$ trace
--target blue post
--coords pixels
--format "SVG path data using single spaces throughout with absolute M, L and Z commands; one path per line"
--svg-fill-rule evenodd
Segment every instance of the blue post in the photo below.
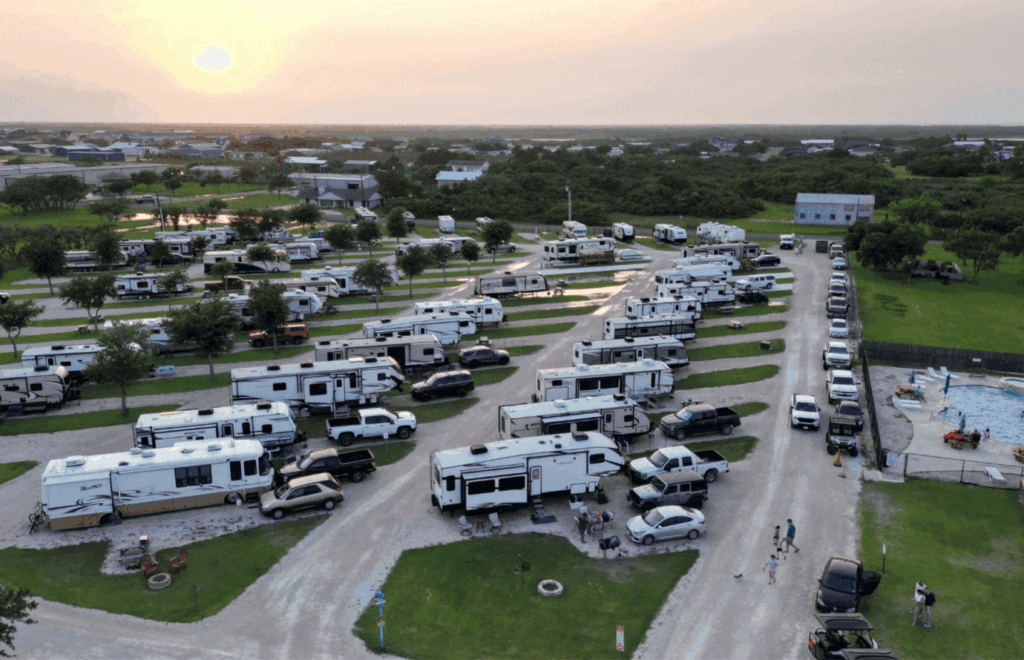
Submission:
M 379 609 L 379 616 L 378 623 L 379 629 L 380 649 L 384 651 L 384 618 L 383 616 L 385 599 L 385 594 L 379 590 L 375 592 L 376 603 Z

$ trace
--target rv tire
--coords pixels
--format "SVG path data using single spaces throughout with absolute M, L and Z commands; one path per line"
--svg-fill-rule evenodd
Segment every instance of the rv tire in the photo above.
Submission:
M 706 472 L 704 476 L 707 483 L 712 483 L 717 480 L 718 472 L 717 470 L 711 469 Z
M 398 429 L 397 434 L 398 438 L 404 440 L 409 438 L 411 434 L 411 430 L 407 427 L 402 427 Z
M 323 507 L 325 510 L 329 511 L 333 510 L 334 507 L 335 509 L 336 502 L 333 500 L 329 499 L 324 502 Z
M 849 456 L 851 457 L 855 457 L 858 455 L 859 451 L 857 447 L 851 447 L 849 450 Z
M 361 471 L 354 471 L 350 476 L 350 478 L 353 483 L 358 483 L 362 481 L 365 477 L 365 473 Z
M 101 516 L 99 521 L 98 526 L 102 527 L 104 525 L 112 523 L 113 519 L 111 514 L 107 514 L 102 516 Z
M 266 345 L 264 341 L 260 339 L 257 339 L 252 342 L 253 347 L 258 348 L 256 349 L 262 348 Z
M 230 492 L 226 497 L 226 503 L 234 505 L 241 500 L 241 495 L 237 492 Z
M 311 407 L 303 405 L 299 409 L 299 416 L 302 418 L 308 418 L 313 415 L 313 411 Z
M 275 520 L 279 520 L 283 518 L 285 512 L 281 509 L 275 509 L 272 514 L 272 516 Z
M 272 270 L 273 273 L 279 273 L 280 271 L 281 270 L 277 267 L 274 267 Z
M 349 446 L 353 443 L 354 439 L 354 435 L 350 433 L 344 433 L 339 436 L 339 443 L 343 446 Z
M 293 339 L 293 343 L 294 345 L 298 345 L 302 344 L 304 340 L 303 339 L 302 337 L 294 337 Z

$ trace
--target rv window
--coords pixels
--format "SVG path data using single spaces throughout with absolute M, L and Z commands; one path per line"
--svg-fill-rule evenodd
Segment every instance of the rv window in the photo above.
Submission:
M 513 477 L 509 477 L 498 479 L 498 490 L 501 491 L 525 490 L 526 486 L 526 480 L 525 476 L 517 476 Z
M 674 349 L 668 349 L 666 354 L 669 356 L 675 356 L 676 354 L 676 349 L 672 348 Z
M 591 420 L 581 420 L 576 423 L 576 432 L 599 431 L 600 429 L 600 419 L 593 419 Z
M 268 434 L 273 432 L 273 428 L 272 424 L 263 424 L 260 429 L 261 433 Z M 247 435 L 251 433 L 248 423 L 243 423 L 243 433 Z
M 596 378 L 588 378 L 586 379 L 580 379 L 578 382 L 579 392 L 585 392 L 600 389 L 602 379 Z
M 563 381 L 559 379 L 560 380 L 554 380 L 551 382 L 551 386 L 554 387 L 562 386 L 563 385 Z M 538 385 L 538 390 L 540 387 L 538 383 Z
M 612 428 L 613 422 L 613 413 L 609 412 L 604 414 L 604 421 L 607 428 Z
M 453 476 L 448 476 L 445 478 L 446 490 L 449 491 L 455 491 L 456 478 Z
M 150 282 L 142 280 L 144 281 L 138 281 L 137 284 L 137 288 L 148 288 Z
M 605 462 L 605 458 L 603 452 L 598 454 L 591 454 L 589 457 L 589 464 L 599 464 Z
M 244 463 L 244 472 L 246 477 L 258 475 L 257 474 L 258 465 L 256 460 L 246 460 Z
M 625 415 L 623 419 L 624 423 L 628 425 L 631 425 L 635 424 L 635 419 L 633 415 Z
M 651 377 L 651 383 L 650 385 L 653 389 L 657 384 L 657 374 L 652 372 Z
M 147 446 L 151 447 L 154 446 L 152 440 L 151 436 L 143 435 L 144 436 L 139 436 L 138 441 L 139 446 Z
M 500 430 L 501 434 L 506 432 L 506 421 L 504 416 L 500 416 Z
M 545 430 L 545 434 L 549 434 L 568 433 L 571 429 L 571 424 L 568 422 L 564 422 L 560 423 L 555 423 L 547 425 Z
M 469 322 L 467 321 L 460 321 L 459 326 L 461 328 L 465 328 L 469 326 Z
M 433 356 L 434 354 L 434 348 L 427 348 L 423 350 L 423 355 L 426 356 Z
M 385 381 L 387 378 L 386 374 L 381 372 L 377 374 L 377 381 Z
M 419 334 L 426 334 L 426 330 L 424 327 L 420 327 L 419 330 Z
M 327 383 L 311 383 L 308 388 L 308 392 L 310 396 L 322 396 L 327 394 Z
M 42 390 L 42 384 L 40 383 L 31 383 L 29 386 L 29 391 L 33 391 L 33 392 Z
M 467 495 L 478 495 L 487 494 L 495 492 L 495 482 L 491 479 L 477 481 L 467 482 Z
M 222 436 L 224 437 L 233 436 L 233 427 L 229 424 L 225 424 L 222 428 Z
M 160 328 L 155 328 L 151 330 L 151 335 L 156 335 L 160 334 L 161 330 Z
M 242 479 L 242 466 L 240 461 L 232 461 L 229 463 L 230 469 L 230 481 L 238 481 Z
M 620 376 L 612 376 L 608 377 L 602 377 L 600 380 L 600 389 L 617 388 L 620 386 L 621 378 Z
M 185 468 L 175 468 L 175 475 L 176 487 L 180 488 L 182 487 L 202 485 L 212 483 L 212 467 L 208 465 L 192 466 Z
M 287 390 L 287 383 L 280 382 L 278 383 L 272 383 L 272 391 L 283 391 Z
M 70 367 L 72 363 L 69 361 L 62 361 L 59 366 Z

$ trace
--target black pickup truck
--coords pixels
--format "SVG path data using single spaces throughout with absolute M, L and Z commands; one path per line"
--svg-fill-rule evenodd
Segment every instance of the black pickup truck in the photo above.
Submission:
M 279 469 L 275 477 L 276 483 L 280 485 L 294 478 L 322 472 L 327 472 L 339 479 L 346 477 L 350 478 L 352 482 L 361 482 L 366 474 L 376 471 L 375 458 L 372 452 L 368 449 L 360 449 L 344 452 L 339 452 L 333 448 L 329 448 L 316 451 L 305 451 L 296 460 L 292 460 Z
M 740 415 L 732 409 L 727 407 L 716 408 L 706 404 L 694 404 L 683 408 L 677 413 L 668 415 L 661 420 L 660 428 L 665 435 L 680 440 L 688 436 L 703 433 L 721 433 L 725 435 L 731 434 L 733 428 L 741 424 Z

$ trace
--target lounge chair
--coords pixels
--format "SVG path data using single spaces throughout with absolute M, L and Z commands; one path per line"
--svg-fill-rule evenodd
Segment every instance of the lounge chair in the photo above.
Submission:
M 950 373 L 945 366 L 940 367 L 940 372 L 943 377 L 948 377 L 959 380 L 960 376 Z

